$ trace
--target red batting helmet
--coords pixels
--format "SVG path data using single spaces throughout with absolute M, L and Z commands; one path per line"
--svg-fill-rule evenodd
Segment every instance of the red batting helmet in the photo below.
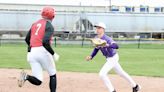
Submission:
M 44 19 L 45 18 L 52 20 L 55 16 L 55 10 L 51 7 L 48 6 L 44 7 L 41 13 L 41 15 Z

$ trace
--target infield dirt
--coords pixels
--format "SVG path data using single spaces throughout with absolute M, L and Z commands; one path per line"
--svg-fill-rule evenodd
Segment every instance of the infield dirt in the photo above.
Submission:
M 69 72 L 57 72 L 57 79 L 58 83 L 57 88 L 57 92 L 108 92 L 107 89 L 99 77 L 100 76 L 96 73 L 87 73 Z M 44 80 L 41 86 L 35 86 L 26 81 L 23 87 L 21 87 L 21 88 L 17 86 L 17 79 L 21 70 L 17 69 L 0 69 L 0 92 L 50 92 L 49 89 L 49 77 L 47 73 L 45 72 L 43 72 L 44 76 Z M 136 76 L 132 76 L 133 79 L 142 86 L 142 90 L 139 92 L 164 92 L 164 78 L 150 77 Z M 132 89 L 128 82 L 119 76 L 117 75 L 113 75 L 109 74 L 109 78 L 110 78 L 117 92 L 132 92 Z M 24 70 L 28 73 L 31 74 L 31 71 L 29 70 Z

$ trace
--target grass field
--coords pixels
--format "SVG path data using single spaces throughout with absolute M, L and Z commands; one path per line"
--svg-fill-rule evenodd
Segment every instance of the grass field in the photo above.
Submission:
M 142 49 L 132 48 L 131 49 L 125 48 L 120 48 L 118 51 L 120 55 L 120 63 L 126 72 L 127 71 L 129 74 L 134 75 L 149 76 L 164 77 L 164 72 L 163 74 L 164 68 L 164 49 L 146 49 L 140 48 Z M 99 72 L 99 71 L 104 63 L 106 62 L 104 57 L 103 57 L 99 51 L 98 55 L 90 62 L 85 61 L 85 56 L 90 55 L 92 48 L 86 47 L 83 48 L 79 47 L 67 47 L 59 46 L 56 48 L 54 48 L 56 52 L 58 52 L 60 55 L 61 56 L 60 61 L 56 63 L 57 69 L 59 71 L 64 71 L 83 72 Z M 0 68 L 30 68 L 29 64 L 26 61 L 26 46 L 22 45 L 7 45 L 5 46 L 1 46 L 0 49 Z

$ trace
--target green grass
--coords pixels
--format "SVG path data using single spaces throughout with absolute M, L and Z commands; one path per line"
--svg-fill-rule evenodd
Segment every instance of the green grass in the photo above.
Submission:
M 125 71 L 132 75 L 151 76 L 164 77 L 164 72 L 163 74 L 164 68 L 164 49 L 146 49 L 140 48 L 142 49 L 133 48 L 129 49 L 125 48 L 120 48 L 118 52 L 119 52 L 120 58 L 120 63 Z M 98 55 L 90 62 L 85 61 L 85 57 L 91 53 L 92 49 L 93 48 L 89 48 L 85 47 L 83 48 L 75 46 L 74 47 L 58 46 L 58 47 L 53 49 L 56 51 L 59 55 L 60 53 L 60 61 L 56 63 L 57 69 L 59 71 L 64 71 L 83 72 L 99 72 L 103 64 L 106 62 L 104 57 L 103 57 L 99 51 Z M 0 47 L 0 68 L 24 68 L 29 69 L 30 67 L 28 63 L 27 61 L 26 63 L 26 46 L 24 45 L 4 45 Z

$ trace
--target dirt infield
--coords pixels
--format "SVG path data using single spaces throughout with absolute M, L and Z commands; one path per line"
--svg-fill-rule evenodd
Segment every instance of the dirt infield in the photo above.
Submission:
M 100 79 L 97 73 L 83 73 L 65 72 L 58 72 L 57 75 L 58 81 L 57 92 L 108 92 L 105 86 Z M 19 88 L 17 85 L 17 79 L 21 70 L 13 69 L 0 69 L 0 92 L 49 92 L 48 83 L 49 85 L 49 77 L 47 73 L 45 71 L 44 74 L 44 81 L 42 85 L 40 86 L 35 86 L 27 82 L 25 84 L 22 88 Z M 145 77 L 133 76 L 133 79 L 142 85 L 142 90 L 139 92 L 164 92 L 164 78 Z M 131 89 L 131 88 L 126 81 L 122 78 L 116 75 L 109 75 L 110 78 L 112 82 L 117 90 L 117 92 L 132 92 Z M 25 70 L 29 73 L 32 73 L 28 70 Z

